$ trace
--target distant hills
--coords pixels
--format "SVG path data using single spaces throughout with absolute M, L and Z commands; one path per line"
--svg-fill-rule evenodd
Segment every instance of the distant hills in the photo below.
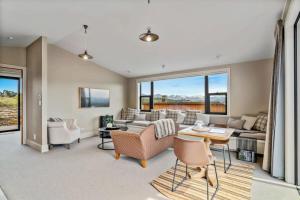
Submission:
M 7 90 L 3 90 L 2 93 L 0 90 L 0 97 L 14 97 L 18 95 L 16 92 Z
M 205 97 L 203 96 L 195 96 L 177 95 L 167 95 L 155 94 L 154 97 L 154 101 L 157 102 L 203 102 L 205 101 Z M 215 95 L 217 96 L 211 96 L 211 102 L 224 103 L 225 103 L 225 99 L 224 96 L 219 96 Z

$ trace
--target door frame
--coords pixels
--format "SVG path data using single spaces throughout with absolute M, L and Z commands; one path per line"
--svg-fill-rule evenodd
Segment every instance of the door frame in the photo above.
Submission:
M 27 137 L 26 128 L 26 122 L 27 124 L 26 115 L 26 90 L 27 86 L 26 67 L 19 66 L 6 64 L 1 64 L 0 62 L 0 67 L 5 68 L 12 69 L 21 70 L 22 76 L 22 91 L 21 89 L 22 95 L 22 113 L 23 113 L 21 117 L 22 117 L 22 124 L 20 124 L 21 140 L 21 144 L 26 144 Z

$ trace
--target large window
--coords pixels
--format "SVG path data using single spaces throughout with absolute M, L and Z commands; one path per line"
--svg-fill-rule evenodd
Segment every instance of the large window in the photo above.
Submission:
M 198 110 L 205 113 L 216 114 L 227 114 L 227 91 L 228 73 L 220 73 L 204 76 L 195 76 L 171 79 L 143 82 L 140 83 L 140 109 L 144 111 L 166 109 L 189 110 Z

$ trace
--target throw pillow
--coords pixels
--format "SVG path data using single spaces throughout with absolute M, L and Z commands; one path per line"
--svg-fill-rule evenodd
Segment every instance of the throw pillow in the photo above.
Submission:
M 160 111 L 159 115 L 159 119 L 165 119 L 166 117 L 166 112 Z
M 126 120 L 126 111 L 123 107 L 120 114 L 120 119 L 122 120 Z
M 255 123 L 253 127 L 254 130 L 262 131 L 266 131 L 268 117 L 267 113 L 259 113 L 259 115 L 258 115 Z
M 240 118 L 243 120 L 245 120 L 245 122 L 243 126 L 243 128 L 247 130 L 251 130 L 254 125 L 256 121 L 257 117 L 247 116 L 244 115 Z
M 177 121 L 178 113 L 180 111 L 174 110 L 167 110 L 166 113 L 166 119 L 173 119 L 175 123 Z
M 128 108 L 127 107 L 126 116 L 126 120 L 134 120 L 135 114 L 137 113 L 136 109 Z
M 139 121 L 145 121 L 146 119 L 146 114 L 138 113 L 140 114 L 135 114 L 134 120 Z
M 151 116 L 150 121 L 155 121 L 159 120 L 160 115 L 160 111 L 156 110 L 158 111 L 152 110 L 151 112 Z
M 194 125 L 197 120 L 197 116 L 196 114 L 200 112 L 198 111 L 193 111 L 189 110 L 187 111 L 186 112 L 186 117 L 184 119 L 183 124 L 188 125 Z
M 178 112 L 177 119 L 176 123 L 180 124 L 184 123 L 185 117 L 186 119 L 186 114 L 182 113 L 183 112 Z
M 202 121 L 204 125 L 208 126 L 210 122 L 210 116 L 207 114 L 200 113 L 196 113 L 196 117 L 197 117 L 196 121 Z
M 242 129 L 245 122 L 245 120 L 237 119 L 229 118 L 227 123 L 227 127 L 230 128 L 238 129 Z

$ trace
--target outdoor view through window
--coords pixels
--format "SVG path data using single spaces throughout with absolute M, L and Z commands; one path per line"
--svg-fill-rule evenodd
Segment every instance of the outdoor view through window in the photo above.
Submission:
M 19 100 L 18 96 L 19 92 L 19 79 L 17 78 L 13 78 L 0 76 L 0 132 L 7 131 L 18 130 L 19 128 L 19 112 L 18 114 L 19 106 Z
M 204 76 L 195 76 L 171 79 L 153 81 L 151 82 L 141 82 L 140 85 L 140 103 L 141 110 L 148 110 L 155 109 L 153 110 L 166 109 L 191 110 L 198 110 L 202 112 L 208 113 L 212 113 L 227 114 L 227 93 L 228 73 L 221 73 Z

